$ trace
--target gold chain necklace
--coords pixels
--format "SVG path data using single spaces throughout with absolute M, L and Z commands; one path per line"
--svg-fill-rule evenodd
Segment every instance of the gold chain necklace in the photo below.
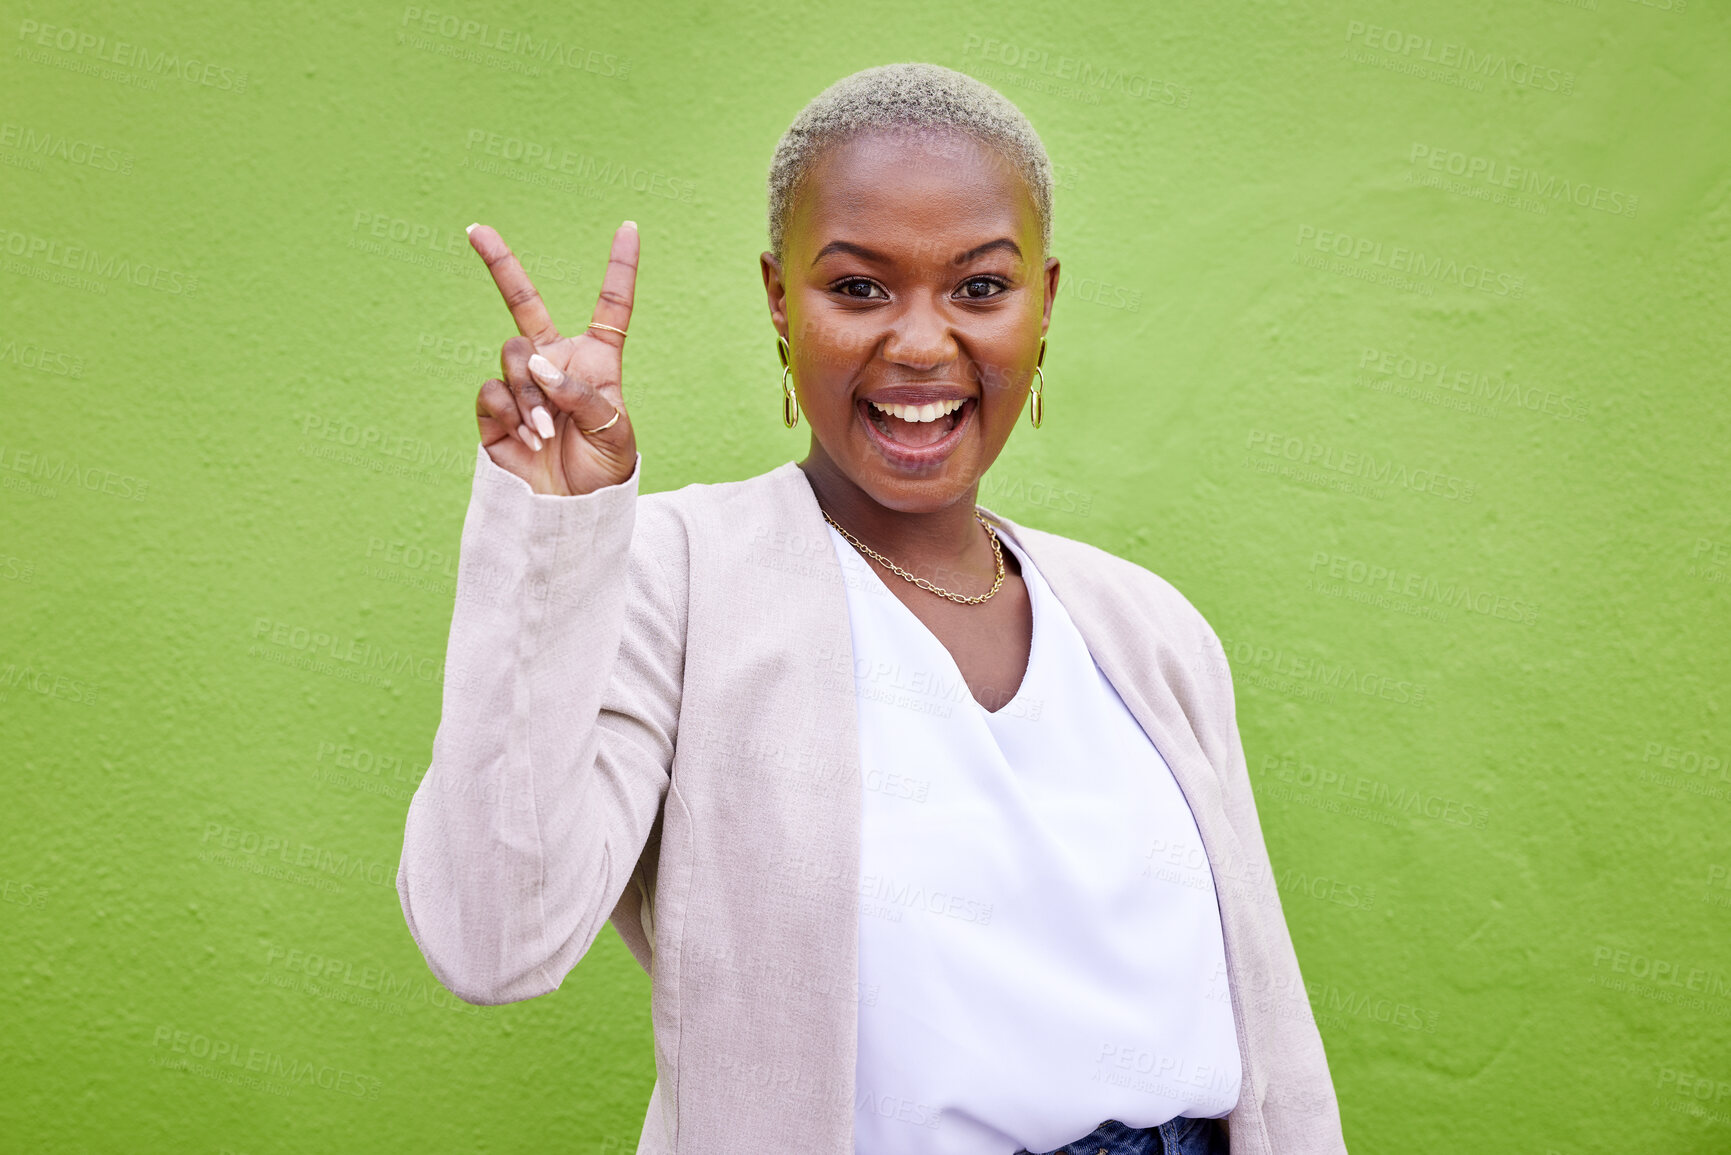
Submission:
M 959 604 L 981 604 L 998 592 L 1006 576 L 1006 569 L 1001 546 L 994 528 L 976 509 L 973 515 L 987 532 L 995 558 L 996 572 L 994 581 L 990 589 L 982 595 L 964 596 L 947 591 L 924 579 L 916 577 L 861 542 L 832 518 L 827 511 L 820 510 L 825 520 L 861 551 L 876 560 L 907 581 Z

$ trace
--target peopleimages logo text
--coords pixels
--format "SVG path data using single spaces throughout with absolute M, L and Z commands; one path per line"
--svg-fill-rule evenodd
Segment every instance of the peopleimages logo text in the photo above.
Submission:
M 630 63 L 614 55 L 530 31 L 493 25 L 489 22 L 415 6 L 406 6 L 401 23 L 403 28 L 427 35 L 435 35 L 454 43 L 490 49 L 507 55 L 524 57 L 544 63 L 556 63 L 572 69 L 621 79 L 629 74 Z
M 247 72 L 167 50 L 151 50 L 147 47 L 77 28 L 42 23 L 32 19 L 21 19 L 17 39 L 25 46 L 33 45 L 158 76 L 174 76 L 189 84 L 239 93 L 246 91 L 248 80 Z
M 1346 36 L 1348 43 L 1374 49 L 1395 57 L 1457 70 L 1475 78 L 1501 80 L 1520 86 L 1569 95 L 1574 93 L 1575 77 L 1572 72 L 1538 63 L 1520 54 L 1476 50 L 1470 46 L 1448 41 L 1439 41 L 1423 33 L 1407 32 L 1350 19 Z
M 1463 262 L 1446 255 L 1428 255 L 1419 250 L 1399 245 L 1386 245 L 1381 241 L 1304 224 L 1300 226 L 1295 244 L 1302 247 L 1309 243 L 1316 251 L 1418 277 L 1457 285 L 1462 288 L 1520 300 L 1526 294 L 1523 278 L 1507 273 L 1499 273 L 1480 262 Z

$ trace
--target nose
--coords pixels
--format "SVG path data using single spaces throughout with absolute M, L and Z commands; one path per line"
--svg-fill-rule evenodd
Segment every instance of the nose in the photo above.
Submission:
M 957 347 L 946 318 L 940 310 L 925 303 L 916 303 L 901 311 L 885 340 L 882 353 L 885 360 L 916 373 L 931 373 L 951 363 L 957 355 Z

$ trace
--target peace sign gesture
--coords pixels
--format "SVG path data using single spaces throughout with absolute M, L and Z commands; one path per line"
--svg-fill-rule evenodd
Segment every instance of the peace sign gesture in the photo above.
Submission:
M 622 398 L 622 348 L 632 313 L 640 244 L 635 222 L 627 221 L 616 231 L 591 326 L 574 336 L 562 338 L 518 259 L 495 230 L 480 224 L 469 227 L 469 242 L 486 264 L 521 334 L 504 342 L 501 357 L 504 380 L 489 379 L 480 387 L 476 411 L 481 443 L 496 464 L 525 480 L 536 494 L 578 495 L 627 480 L 636 464 L 635 436 Z

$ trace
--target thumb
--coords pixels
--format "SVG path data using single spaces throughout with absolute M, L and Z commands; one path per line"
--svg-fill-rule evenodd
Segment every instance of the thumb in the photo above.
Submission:
M 607 423 L 623 412 L 623 406 L 615 404 L 594 387 L 569 374 L 547 354 L 557 355 L 559 351 L 555 346 L 543 352 L 539 350 L 531 356 L 528 365 L 531 374 L 552 402 L 575 421 L 579 431 L 595 429 Z

